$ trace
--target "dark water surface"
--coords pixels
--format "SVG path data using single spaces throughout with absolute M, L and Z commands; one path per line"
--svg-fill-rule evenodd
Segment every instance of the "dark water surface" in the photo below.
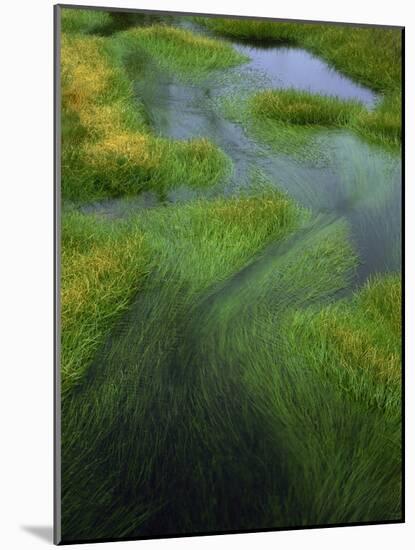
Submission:
M 330 67 L 327 63 L 305 50 L 293 47 L 246 45 L 238 43 L 235 48 L 252 59 L 248 66 L 252 69 L 264 72 L 269 77 L 272 88 L 291 88 L 340 98 L 346 100 L 357 100 L 369 107 L 373 107 L 377 99 L 376 93 L 354 82 Z

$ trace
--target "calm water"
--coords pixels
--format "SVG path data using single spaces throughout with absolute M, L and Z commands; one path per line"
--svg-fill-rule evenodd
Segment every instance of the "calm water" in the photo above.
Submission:
M 373 92 L 335 71 L 324 62 L 303 49 L 274 46 L 263 46 L 234 42 L 235 47 L 250 58 L 250 62 L 226 71 L 218 71 L 207 79 L 197 82 L 185 83 L 150 62 L 140 68 L 140 75 L 134 82 L 136 96 L 144 105 L 154 131 L 161 136 L 177 139 L 207 137 L 227 153 L 233 163 L 233 174 L 225 184 L 207 191 L 193 190 L 183 182 L 183 186 L 170 192 L 167 199 L 173 203 L 190 200 L 200 195 L 207 196 L 234 194 L 251 184 L 253 172 L 259 174 L 317 213 L 328 212 L 344 217 L 350 222 L 355 243 L 361 258 L 357 281 L 362 282 L 370 273 L 400 269 L 401 197 L 401 169 L 399 157 L 368 145 L 356 136 L 346 131 L 310 131 L 305 147 L 300 145 L 295 155 L 297 134 L 281 134 L 281 146 L 278 150 L 257 139 L 241 125 L 226 118 L 218 105 L 224 96 L 234 97 L 262 89 L 277 88 L 293 88 L 360 101 L 369 108 L 373 107 L 378 98 Z M 158 202 L 154 194 L 148 193 L 134 199 L 106 201 L 89 205 L 84 210 L 117 217 L 139 208 L 156 206 Z M 134 59 L 127 66 L 134 81 Z
M 305 50 L 292 47 L 263 47 L 238 44 L 235 48 L 252 59 L 248 67 L 266 74 L 273 88 L 292 88 L 325 95 L 334 96 L 347 100 L 357 100 L 369 107 L 373 107 L 377 99 L 377 95 L 369 89 L 359 85 L 331 68 L 328 64 Z

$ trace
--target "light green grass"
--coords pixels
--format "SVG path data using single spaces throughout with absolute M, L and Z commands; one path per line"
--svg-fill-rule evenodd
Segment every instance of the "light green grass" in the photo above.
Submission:
M 84 34 L 95 33 L 111 25 L 112 20 L 109 12 L 100 10 L 61 8 L 61 30 L 63 33 Z
M 325 216 L 314 218 L 284 195 L 264 185 L 240 196 L 150 208 L 117 222 L 64 209 L 62 224 L 62 527 L 64 542 L 83 539 L 166 535 L 400 519 L 400 284 L 397 276 L 375 277 L 357 294 L 339 300 L 341 292 L 348 289 L 357 263 L 346 221 Z M 124 196 L 149 188 L 161 195 L 174 185 L 211 185 L 226 177 L 230 161 L 208 140 L 173 141 L 154 136 L 140 102 L 132 100 L 132 85 L 123 69 L 123 58 L 133 52 L 139 63 L 149 59 L 183 79 L 200 78 L 216 68 L 239 62 L 223 44 L 176 29 L 158 26 L 124 32 L 109 39 L 82 35 L 79 31 L 63 38 L 63 198 L 82 201 L 109 196 Z M 293 143 L 300 152 L 315 124 L 351 126 L 349 110 L 336 103 L 323 115 L 320 100 L 313 100 L 304 111 L 289 96 L 298 124 L 284 120 L 273 95 L 254 113 L 245 114 L 271 132 L 273 124 L 302 136 Z M 356 185 L 355 201 L 368 181 L 364 169 L 358 177 L 345 176 L 345 185 Z M 316 30 L 316 38 L 340 50 L 344 36 L 325 34 L 324 41 Z M 390 108 L 379 125 L 375 114 L 371 130 L 376 139 L 385 130 Z M 284 41 L 293 29 L 286 24 Z
M 361 112 L 362 106 L 358 102 L 352 101 L 342 101 L 332 97 L 316 95 L 305 92 L 289 89 L 287 90 L 258 92 L 251 100 L 251 112 L 257 116 L 270 118 L 278 122 L 295 124 L 300 125 L 319 125 L 327 127 L 334 126 L 346 126 L 356 114 Z
M 169 71 L 182 78 L 200 78 L 207 75 L 210 71 L 232 67 L 250 60 L 245 56 L 239 53 L 227 42 L 199 35 L 187 30 L 161 25 L 155 25 L 144 29 L 131 29 L 120 35 L 117 39 L 129 49 L 147 54 L 162 68 Z
M 297 126 L 346 128 L 354 131 L 369 141 L 394 149 L 400 147 L 401 139 L 401 128 L 400 119 L 397 115 L 399 108 L 399 99 L 397 95 L 388 97 L 374 110 L 370 111 L 362 106 L 359 102 L 345 100 L 288 89 L 289 90 L 268 90 L 253 95 L 248 102 L 248 111 L 255 120 L 254 124 L 260 133 L 271 136 L 280 133 L 280 126 L 290 124 Z M 270 124 L 272 120 L 276 125 Z M 261 133 L 261 126 L 264 127 Z
M 152 55 L 155 61 L 170 64 L 177 57 L 183 59 L 181 67 L 172 65 L 171 70 L 183 70 L 183 74 L 195 74 L 195 67 L 205 73 L 215 66 L 228 66 L 241 61 L 240 57 L 226 44 L 196 36 L 186 31 L 158 26 L 123 32 L 112 38 L 76 35 L 63 35 L 61 57 L 62 91 L 62 193 L 64 200 L 81 201 L 135 194 L 150 188 L 162 197 L 169 188 L 185 185 L 203 187 L 211 186 L 227 178 L 231 169 L 230 160 L 216 145 L 204 138 L 177 141 L 155 136 L 147 123 L 143 107 L 133 95 L 132 85 L 123 68 L 123 58 L 133 51 L 135 56 Z

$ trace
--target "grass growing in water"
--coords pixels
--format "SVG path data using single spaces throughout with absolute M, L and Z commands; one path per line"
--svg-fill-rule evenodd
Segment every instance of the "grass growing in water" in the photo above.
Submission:
M 348 274 L 355 261 L 347 239 L 347 226 L 324 218 L 308 224 L 290 236 L 298 217 L 281 218 L 285 203 L 268 197 L 195 204 L 148 211 L 136 221 L 146 231 L 151 231 L 157 261 L 145 287 L 86 373 L 83 385 L 65 403 L 64 510 L 64 537 L 132 536 L 269 527 L 386 519 L 399 516 L 399 457 L 397 420 L 361 392 L 358 401 L 343 388 L 358 382 L 352 369 L 341 370 L 342 383 L 333 384 L 325 370 L 298 360 L 297 332 L 291 330 L 290 311 L 329 302 L 338 290 L 347 285 Z M 373 350 L 385 350 L 375 330 L 362 334 Z M 376 300 L 370 299 L 372 313 L 383 318 L 385 309 L 378 298 L 386 293 L 379 287 Z M 308 344 L 307 357 L 320 358 L 319 344 Z M 84 509 L 88 491 L 90 505 Z
M 303 125 L 340 126 L 344 126 L 348 124 L 354 116 L 362 110 L 362 106 L 358 102 L 350 101 L 342 101 L 332 97 L 316 95 L 305 92 L 288 89 L 289 90 L 269 91 L 260 92 L 251 99 L 251 110 L 254 115 L 266 117 L 270 118 L 279 122 Z
M 160 25 L 156 25 L 143 29 L 134 29 L 126 31 L 118 39 L 132 49 L 144 52 L 150 56 L 164 69 L 173 72 L 182 78 L 199 78 L 205 76 L 209 71 L 229 68 L 247 61 L 247 57 L 239 53 L 229 44 L 223 41 L 195 34 L 187 30 Z
M 399 518 L 400 493 L 399 406 L 399 315 L 391 310 L 400 295 L 397 279 L 376 279 L 356 297 L 333 304 L 339 290 L 346 288 L 356 262 L 345 223 L 327 218 L 313 219 L 284 196 L 270 191 L 247 196 L 151 209 L 117 224 L 70 212 L 63 214 L 63 303 L 65 383 L 63 410 L 63 539 L 152 535 Z M 133 48 L 185 77 L 202 73 L 193 69 L 191 59 L 199 60 L 203 72 L 214 68 L 203 44 L 200 50 L 187 33 L 158 27 L 141 34 L 135 30 L 112 40 L 71 36 L 66 53 L 64 137 L 73 147 L 64 150 L 69 163 L 87 177 L 82 197 L 132 193 L 147 186 L 161 190 L 178 182 L 198 185 L 212 181 L 212 159 L 218 150 L 204 139 L 179 143 L 154 137 L 142 111 L 132 108 L 130 84 L 120 66 L 121 57 Z M 84 45 L 88 52 L 87 61 L 78 59 L 76 50 Z M 174 48 L 181 53 L 181 61 L 174 60 Z M 342 116 L 330 114 L 333 122 Z
M 381 93 L 386 93 L 400 88 L 401 82 L 401 29 L 354 27 L 330 24 L 284 23 L 268 21 L 248 20 L 225 18 L 197 18 L 197 22 L 202 24 L 220 34 L 236 38 L 278 43 L 285 45 L 289 44 L 306 48 L 330 62 L 334 67 L 362 83 Z
M 401 87 L 402 83 L 401 64 L 401 29 L 353 28 L 348 26 L 288 23 L 212 18 L 196 18 L 197 22 L 220 34 L 235 38 L 266 41 L 303 47 L 327 60 L 332 66 L 363 84 L 380 93 L 383 97 L 373 111 L 363 110 L 354 121 L 354 128 L 366 138 L 388 147 L 399 148 L 401 141 Z
M 301 513 L 295 512 L 291 518 L 297 524 L 360 521 L 378 521 L 401 518 L 401 319 L 400 315 L 401 291 L 399 275 L 374 278 L 351 299 L 341 301 L 320 310 L 313 308 L 288 314 L 283 328 L 284 340 L 279 347 L 283 368 L 271 372 L 274 378 L 273 395 L 267 402 L 265 385 L 261 389 L 265 405 L 271 410 L 274 402 L 275 417 L 291 446 L 287 460 L 287 476 L 298 481 L 299 493 L 292 492 L 286 504 L 285 513 L 300 509 Z
M 199 238 L 205 254 L 215 257 L 217 247 L 222 249 L 222 259 L 226 250 L 229 256 L 226 262 L 231 263 L 233 257 L 246 257 L 247 253 L 252 252 L 271 235 L 275 236 L 293 226 L 297 213 L 295 205 L 282 195 L 274 192 L 259 196 L 228 200 L 218 200 L 208 203 L 200 202 L 186 206 L 154 209 L 141 215 L 136 221 L 110 221 L 75 212 L 64 213 L 62 221 L 62 370 L 63 393 L 81 381 L 94 353 L 107 334 L 114 321 L 130 302 L 132 296 L 141 288 L 152 263 L 157 262 L 163 265 L 159 256 L 159 247 L 168 248 L 168 242 L 159 243 L 159 234 L 164 234 L 163 225 L 171 232 L 172 248 L 179 238 L 185 243 L 187 238 Z M 188 260 L 193 269 L 188 283 L 226 275 L 226 270 L 218 264 L 197 263 L 200 251 L 190 246 Z M 215 265 L 215 273 L 209 272 L 208 265 Z M 249 239 L 244 235 L 244 231 L 253 232 Z M 197 257 L 192 261 L 191 253 L 196 253 Z M 220 235 L 227 237 L 220 241 Z
M 214 144 L 204 138 L 176 141 L 155 136 L 146 122 L 143 109 L 133 97 L 132 86 L 122 67 L 122 57 L 133 50 L 136 55 L 151 55 L 169 65 L 171 70 L 182 70 L 187 76 L 197 65 L 202 73 L 213 68 L 241 62 L 242 58 L 228 45 L 193 35 L 186 31 L 159 26 L 123 32 L 112 39 L 74 35 L 63 35 L 61 56 L 62 86 L 62 192 L 64 198 L 72 200 L 86 200 L 137 193 L 144 189 L 151 189 L 162 195 L 170 188 L 178 185 L 203 186 L 213 185 L 226 177 L 230 170 L 230 161 Z M 179 53 L 183 61 L 180 67 L 171 63 Z
M 61 325 L 62 329 L 61 358 L 62 393 L 63 397 L 75 385 L 80 382 L 91 361 L 92 357 L 107 334 L 114 321 L 129 303 L 131 297 L 142 285 L 148 271 L 149 251 L 143 232 L 138 229 L 132 230 L 124 224 L 112 223 L 75 212 L 63 213 L 62 222 L 62 257 L 61 302 Z

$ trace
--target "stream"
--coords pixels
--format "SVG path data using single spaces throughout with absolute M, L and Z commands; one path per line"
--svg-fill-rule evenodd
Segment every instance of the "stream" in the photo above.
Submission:
M 399 156 L 370 145 L 349 131 L 320 129 L 281 129 L 278 143 L 269 143 L 235 116 L 224 116 L 223 104 L 230 98 L 237 103 L 257 90 L 273 88 L 293 88 L 360 101 L 371 110 L 380 97 L 330 68 L 326 63 L 302 49 L 230 41 L 251 60 L 235 68 L 215 72 L 201 81 L 183 82 L 149 60 L 134 78 L 134 59 L 125 61 L 138 100 L 143 104 L 155 134 L 176 140 L 206 136 L 231 158 L 234 170 L 227 180 L 210 189 L 195 190 L 185 185 L 168 192 L 168 203 L 182 203 L 200 197 L 235 196 L 249 189 L 256 177 L 283 191 L 314 213 L 312 222 L 282 241 L 271 242 L 253 262 L 199 294 L 181 277 L 180 266 L 190 262 L 186 248 L 171 248 L 168 266 L 155 267 L 148 289 L 139 292 L 97 352 L 81 384 L 64 404 L 63 433 L 70 434 L 63 447 L 63 532 L 90 539 L 222 532 L 320 524 L 319 510 L 302 510 L 302 502 L 291 500 L 304 469 L 303 462 L 289 479 L 286 465 L 294 462 L 286 436 L 304 435 L 306 449 L 315 444 L 333 471 L 344 477 L 342 457 L 355 450 L 354 444 L 379 427 L 377 415 L 357 415 L 329 384 L 317 383 L 308 369 L 299 369 L 299 384 L 284 367 L 284 347 L 278 331 L 285 310 L 306 307 L 315 299 L 333 299 L 330 283 L 337 274 L 324 269 L 324 252 L 315 264 L 304 262 L 305 276 L 296 280 L 296 261 L 331 234 L 332 227 L 346 219 L 360 263 L 348 292 L 363 284 L 372 274 L 400 271 L 401 213 L 401 165 Z M 106 200 L 82 206 L 81 211 L 116 219 L 160 204 L 160 198 L 147 191 L 134 198 Z M 337 445 L 327 445 L 322 434 L 332 433 L 334 419 L 339 419 L 340 432 L 354 434 L 349 448 L 340 437 Z M 277 407 L 290 408 L 294 402 L 299 421 L 286 432 Z M 324 411 L 315 438 L 309 438 L 308 423 L 320 409 Z M 282 388 L 277 406 L 267 389 L 274 385 Z M 322 523 L 338 523 L 345 520 L 335 512 Z M 286 518 L 280 503 L 290 512 Z M 207 33 L 192 25 L 193 31 Z
M 221 148 L 233 161 L 233 173 L 225 183 L 208 190 L 195 189 L 185 185 L 170 191 L 166 197 L 169 202 L 183 202 L 202 196 L 235 195 L 249 185 L 255 173 L 286 192 L 301 204 L 317 213 L 330 213 L 347 219 L 351 226 L 351 234 L 360 259 L 355 282 L 359 286 L 372 274 L 400 270 L 401 254 L 401 165 L 399 157 L 367 143 L 347 130 L 299 129 L 307 139 L 305 148 L 297 143 L 296 129 L 290 133 L 281 128 L 281 143 L 273 146 L 256 137 L 237 121 L 225 116 L 221 104 L 225 98 L 238 98 L 263 89 L 292 88 L 361 102 L 371 110 L 379 99 L 375 93 L 339 73 L 322 60 L 303 49 L 229 40 L 239 52 L 250 58 L 249 62 L 225 71 L 221 70 L 200 81 L 184 82 L 150 61 L 140 68 L 140 78 L 134 77 L 134 60 L 127 60 L 126 65 L 138 99 L 143 103 L 155 134 L 173 139 L 208 138 Z M 135 198 L 106 200 L 83 206 L 82 211 L 116 217 L 124 216 L 141 208 L 153 207 L 161 202 L 152 192 L 145 192 Z M 186 21 L 184 26 L 195 32 L 210 33 Z

